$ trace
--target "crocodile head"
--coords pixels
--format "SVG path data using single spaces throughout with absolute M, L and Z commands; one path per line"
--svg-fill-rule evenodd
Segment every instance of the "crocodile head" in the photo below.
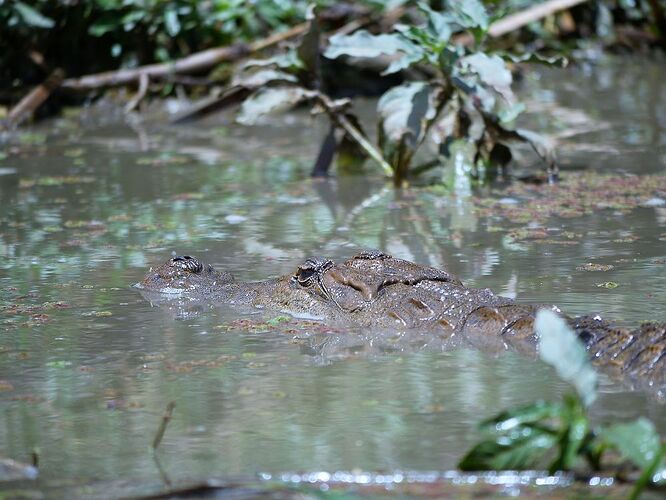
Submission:
M 294 286 L 305 289 L 333 303 L 342 311 L 351 312 L 365 308 L 375 300 L 385 289 L 398 284 L 414 286 L 423 281 L 442 282 L 461 285 L 459 280 L 447 272 L 395 258 L 383 253 L 374 251 L 364 251 L 342 264 L 335 264 L 330 260 L 319 258 L 309 258 L 298 268 L 292 279 Z
M 183 256 L 174 256 L 159 267 L 150 270 L 141 282 L 134 286 L 143 290 L 169 294 L 179 294 L 185 291 L 200 291 L 209 290 L 234 281 L 233 277 L 230 273 L 216 271 L 212 266 L 205 264 L 193 257 L 187 255 Z
M 318 258 L 309 258 L 299 266 L 291 279 L 292 288 L 309 291 L 309 293 L 335 305 L 340 310 L 350 312 L 360 309 L 366 303 L 373 299 L 377 291 L 377 287 L 373 285 L 373 277 L 364 275 L 356 270 L 343 265 L 334 264 L 331 260 Z

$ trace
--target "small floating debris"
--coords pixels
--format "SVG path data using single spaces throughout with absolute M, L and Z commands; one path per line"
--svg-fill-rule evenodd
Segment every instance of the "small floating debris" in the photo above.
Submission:
M 231 214 L 226 216 L 225 215 L 224 219 L 227 223 L 232 224 L 239 224 L 245 222 L 247 219 L 247 217 L 240 215 L 235 214 Z
M 596 272 L 598 271 L 603 272 L 608 271 L 614 269 L 614 266 L 609 264 L 604 264 L 592 263 L 590 262 L 576 267 L 576 270 L 581 271 Z

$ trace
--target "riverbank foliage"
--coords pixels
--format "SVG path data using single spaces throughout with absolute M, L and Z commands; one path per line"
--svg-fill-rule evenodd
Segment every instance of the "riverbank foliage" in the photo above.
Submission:
M 345 10 L 351 15 L 390 8 L 411 2 L 396 0 L 384 2 L 369 0 L 342 3 L 329 0 L 215 0 L 203 2 L 192 0 L 96 0 L 64 1 L 36 0 L 30 1 L 0 0 L 0 90 L 38 83 L 43 79 L 45 68 L 61 67 L 71 76 L 176 59 L 207 48 L 252 40 L 303 21 L 308 4 Z M 565 41 L 598 36 L 609 42 L 624 44 L 637 39 L 664 44 L 666 3 L 662 0 L 597 0 L 587 2 L 547 19 L 542 23 L 532 23 L 514 37 L 521 43 L 544 45 L 556 40 Z M 484 0 L 494 19 L 539 3 L 534 0 Z M 430 6 L 436 10 L 442 9 L 442 1 L 431 1 Z
M 326 175 L 336 153 L 340 168 L 358 172 L 363 159 L 370 157 L 397 186 L 432 167 L 445 166 L 440 182 L 453 186 L 460 175 L 483 182 L 503 172 L 513 158 L 510 143 L 528 143 L 548 168 L 548 180 L 557 180 L 557 166 L 551 145 L 532 131 L 515 128 L 514 121 L 525 108 L 512 92 L 513 74 L 522 63 L 561 64 L 572 47 L 582 47 L 593 37 L 608 45 L 657 45 L 665 41 L 665 0 L 584 0 L 569 8 L 555 8 L 536 22 L 522 22 L 502 31 L 493 30 L 506 16 L 543 3 L 524 0 L 361 1 L 342 3 L 325 0 L 218 0 L 200 3 L 190 0 L 85 0 L 78 2 L 0 0 L 0 103 L 15 104 L 34 84 L 41 84 L 44 90 L 28 96 L 18 107 L 3 107 L 10 128 L 22 122 L 46 101 L 57 104 L 58 98 L 82 102 L 112 86 L 125 85 L 138 91 L 126 107 L 126 113 L 137 109 L 144 98 L 171 94 L 210 97 L 212 104 L 194 108 L 188 118 L 243 101 L 238 123 L 253 124 L 263 113 L 305 102 L 322 109 L 331 119 L 331 131 L 322 146 L 312 174 Z M 352 110 L 352 102 L 336 99 L 368 91 L 378 96 L 376 146 Z M 428 139 L 436 145 L 437 153 L 423 157 L 418 148 Z M 220 54 L 220 46 L 235 49 Z M 258 52 L 271 57 L 254 59 Z M 290 35 L 296 23 L 302 28 Z M 364 89 L 363 79 L 373 82 Z

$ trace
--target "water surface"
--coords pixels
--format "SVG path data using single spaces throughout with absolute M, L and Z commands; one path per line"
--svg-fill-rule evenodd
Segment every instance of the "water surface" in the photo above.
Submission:
M 291 331 L 292 324 L 254 330 L 236 319 L 265 320 L 276 315 L 212 307 L 194 311 L 153 306 L 129 286 L 173 253 L 194 255 L 247 281 L 292 272 L 301 260 L 313 254 L 342 260 L 362 248 L 379 248 L 399 257 L 448 269 L 470 286 L 484 287 L 528 303 L 556 303 L 571 315 L 596 312 L 630 326 L 647 319 L 666 320 L 666 208 L 658 191 L 644 208 L 608 207 L 583 216 L 518 223 L 480 212 L 478 197 L 506 198 L 507 205 L 528 202 L 495 186 L 465 197 L 419 187 L 396 192 L 368 164 L 368 176 L 311 181 L 307 174 L 326 125 L 304 115 L 271 118 L 266 125 L 251 129 L 231 125 L 227 117 L 213 117 L 193 125 L 176 127 L 130 121 L 105 111 L 103 117 L 63 118 L 41 125 L 6 145 L 0 178 L 0 405 L 0 454 L 27 462 L 34 448 L 40 455 L 40 481 L 134 479 L 152 481 L 159 479 L 149 448 L 167 402 L 178 405 L 159 452 L 171 478 L 248 475 L 257 472 L 361 470 L 450 470 L 476 439 L 475 424 L 502 409 L 544 398 L 557 399 L 568 389 L 546 365 L 514 354 L 496 356 L 469 349 L 443 351 L 440 345 L 416 338 L 392 347 L 341 331 L 329 336 L 316 328 Z M 666 69 L 649 61 L 623 60 L 565 70 L 543 70 L 527 77 L 522 90 L 536 110 L 525 122 L 560 135 L 564 179 L 584 167 L 615 175 L 663 174 L 666 158 Z M 604 377 L 600 397 L 592 411 L 596 422 L 648 416 L 666 433 L 664 404 Z M 512 238 L 510 228 L 545 229 L 547 241 Z M 611 271 L 597 273 L 575 270 L 587 261 L 615 266 Z M 597 286 L 612 281 L 615 289 Z

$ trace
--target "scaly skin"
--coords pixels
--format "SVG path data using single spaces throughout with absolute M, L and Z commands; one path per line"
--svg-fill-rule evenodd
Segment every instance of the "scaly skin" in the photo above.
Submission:
M 299 317 L 313 317 L 327 322 L 377 330 L 429 332 L 444 338 L 459 338 L 476 346 L 495 350 L 512 349 L 531 354 L 535 353 L 534 319 L 538 310 L 547 307 L 559 312 L 554 306 L 519 305 L 511 300 L 494 294 L 491 290 L 467 288 L 455 277 L 445 271 L 423 266 L 378 252 L 364 251 L 340 265 L 324 258 L 309 258 L 293 274 L 271 280 L 248 283 L 236 282 L 229 273 L 218 271 L 192 257 L 174 257 L 158 268 L 150 271 L 138 286 L 145 292 L 174 295 L 190 299 L 268 308 L 289 313 Z M 586 316 L 575 318 L 565 317 L 586 346 L 593 361 L 607 369 L 666 395 L 666 324 L 647 323 L 634 330 L 619 328 L 597 317 Z

